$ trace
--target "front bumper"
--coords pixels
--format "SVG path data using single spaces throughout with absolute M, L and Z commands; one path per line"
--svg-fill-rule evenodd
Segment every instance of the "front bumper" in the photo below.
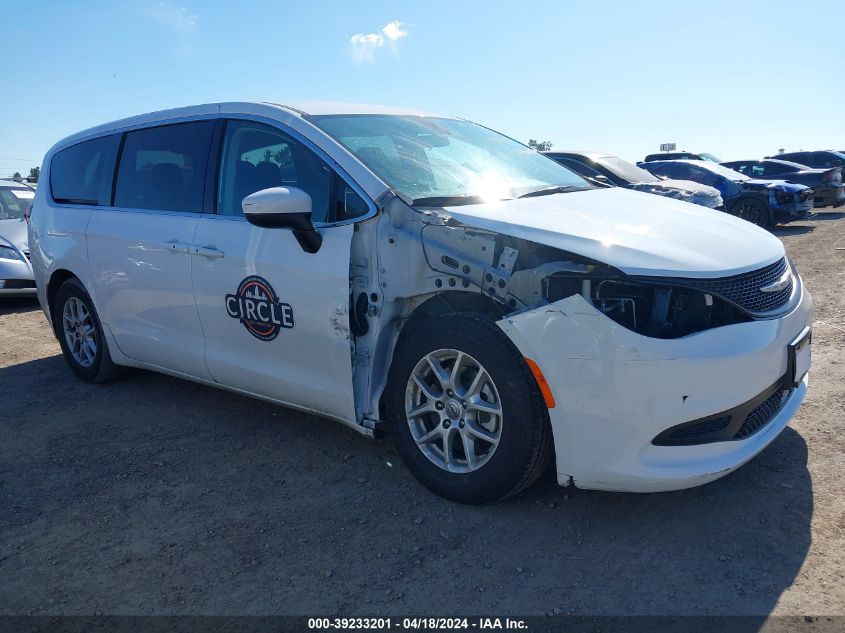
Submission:
M 19 260 L 0 259 L 0 297 L 5 296 L 36 296 L 36 291 L 33 272 L 29 261 Z
M 813 199 L 815 208 L 830 207 L 838 208 L 845 205 L 845 187 L 839 186 L 840 187 L 816 188 Z
M 578 295 L 498 321 L 500 326 L 525 356 L 537 362 L 550 386 L 557 405 L 549 411 L 555 443 L 558 481 L 584 488 L 620 491 L 647 492 L 683 489 L 712 481 L 734 470 L 758 454 L 783 430 L 802 402 L 807 388 L 807 376 L 789 395 L 779 412 L 759 431 L 744 439 L 683 446 L 656 446 L 652 442 L 660 433 L 681 423 L 711 416 L 750 401 L 784 377 L 788 367 L 788 346 L 811 321 L 812 299 L 802 288 L 800 301 L 791 313 L 776 319 L 755 321 L 717 328 L 678 339 L 655 339 L 641 336 L 611 321 Z
M 809 219 L 813 217 L 814 201 L 813 193 L 804 194 L 803 198 L 797 194 L 792 197 L 796 198 L 791 202 L 783 203 L 778 201 L 775 194 L 771 192 L 770 197 L 770 205 L 772 209 L 775 221 L 779 223 L 788 223 L 793 221 Z

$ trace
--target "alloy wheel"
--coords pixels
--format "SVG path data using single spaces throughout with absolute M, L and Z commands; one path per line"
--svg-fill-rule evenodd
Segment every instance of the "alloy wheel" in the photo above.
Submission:
M 79 299 L 71 296 L 65 303 L 63 309 L 63 331 L 69 352 L 75 361 L 82 367 L 91 367 L 95 361 L 97 349 L 96 333 L 92 316 L 85 304 Z
M 452 349 L 441 349 L 429 353 L 417 363 L 408 380 L 405 395 L 405 412 L 412 436 L 419 450 L 432 462 L 445 471 L 456 473 L 468 473 L 483 467 L 493 455 L 501 439 L 503 416 L 499 393 L 488 372 L 477 360 L 465 353 Z

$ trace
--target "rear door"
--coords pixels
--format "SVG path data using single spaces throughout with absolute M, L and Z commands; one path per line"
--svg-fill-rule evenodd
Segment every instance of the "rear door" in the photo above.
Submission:
M 211 379 L 203 357 L 204 339 L 194 300 L 191 275 L 191 249 L 203 203 L 206 172 L 215 123 L 207 119 L 128 131 L 124 136 L 118 158 L 112 207 L 94 209 L 86 231 L 89 258 L 94 282 L 95 301 L 102 320 L 111 331 L 120 350 L 131 359 L 198 378 Z
M 194 258 L 193 283 L 198 311 L 206 339 L 205 360 L 215 380 L 232 387 L 348 421 L 355 421 L 352 385 L 352 359 L 348 317 L 350 248 L 355 218 L 368 213 L 368 206 L 305 141 L 272 124 L 254 120 L 229 120 L 223 135 L 216 186 L 216 215 L 201 217 L 194 241 L 199 251 Z M 314 222 L 321 225 L 322 245 L 317 253 L 305 253 L 289 229 L 256 228 L 244 219 L 240 201 L 252 192 L 276 186 L 299 187 L 311 196 Z

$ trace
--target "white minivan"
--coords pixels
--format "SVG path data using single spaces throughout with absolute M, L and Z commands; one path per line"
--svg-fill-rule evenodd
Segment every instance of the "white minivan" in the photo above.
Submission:
M 659 491 L 689 487 L 717 479 L 751 459 L 779 435 L 804 399 L 810 362 L 811 299 L 778 239 L 748 222 L 700 206 L 629 190 L 593 188 L 570 170 L 505 136 L 462 119 L 380 107 L 330 104 L 297 108 L 267 103 L 220 103 L 153 113 L 93 128 L 58 142 L 46 156 L 31 215 L 29 243 L 39 298 L 72 370 L 82 379 L 102 383 L 133 367 L 150 369 L 333 418 L 367 435 L 389 429 L 407 466 L 429 489 L 458 502 L 482 503 L 514 494 L 530 485 L 553 460 L 559 484 L 618 491 Z

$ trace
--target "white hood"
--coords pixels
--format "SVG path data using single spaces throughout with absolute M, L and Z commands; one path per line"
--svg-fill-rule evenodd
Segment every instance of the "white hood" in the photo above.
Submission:
M 620 188 L 609 188 L 566 193 L 464 206 L 446 207 L 446 212 L 461 223 L 554 247 L 613 266 L 630 275 L 667 276 L 698 278 L 730 276 L 757 269 L 777 261 L 784 256 L 784 249 L 779 239 L 755 225 L 722 212 L 669 198 Z

